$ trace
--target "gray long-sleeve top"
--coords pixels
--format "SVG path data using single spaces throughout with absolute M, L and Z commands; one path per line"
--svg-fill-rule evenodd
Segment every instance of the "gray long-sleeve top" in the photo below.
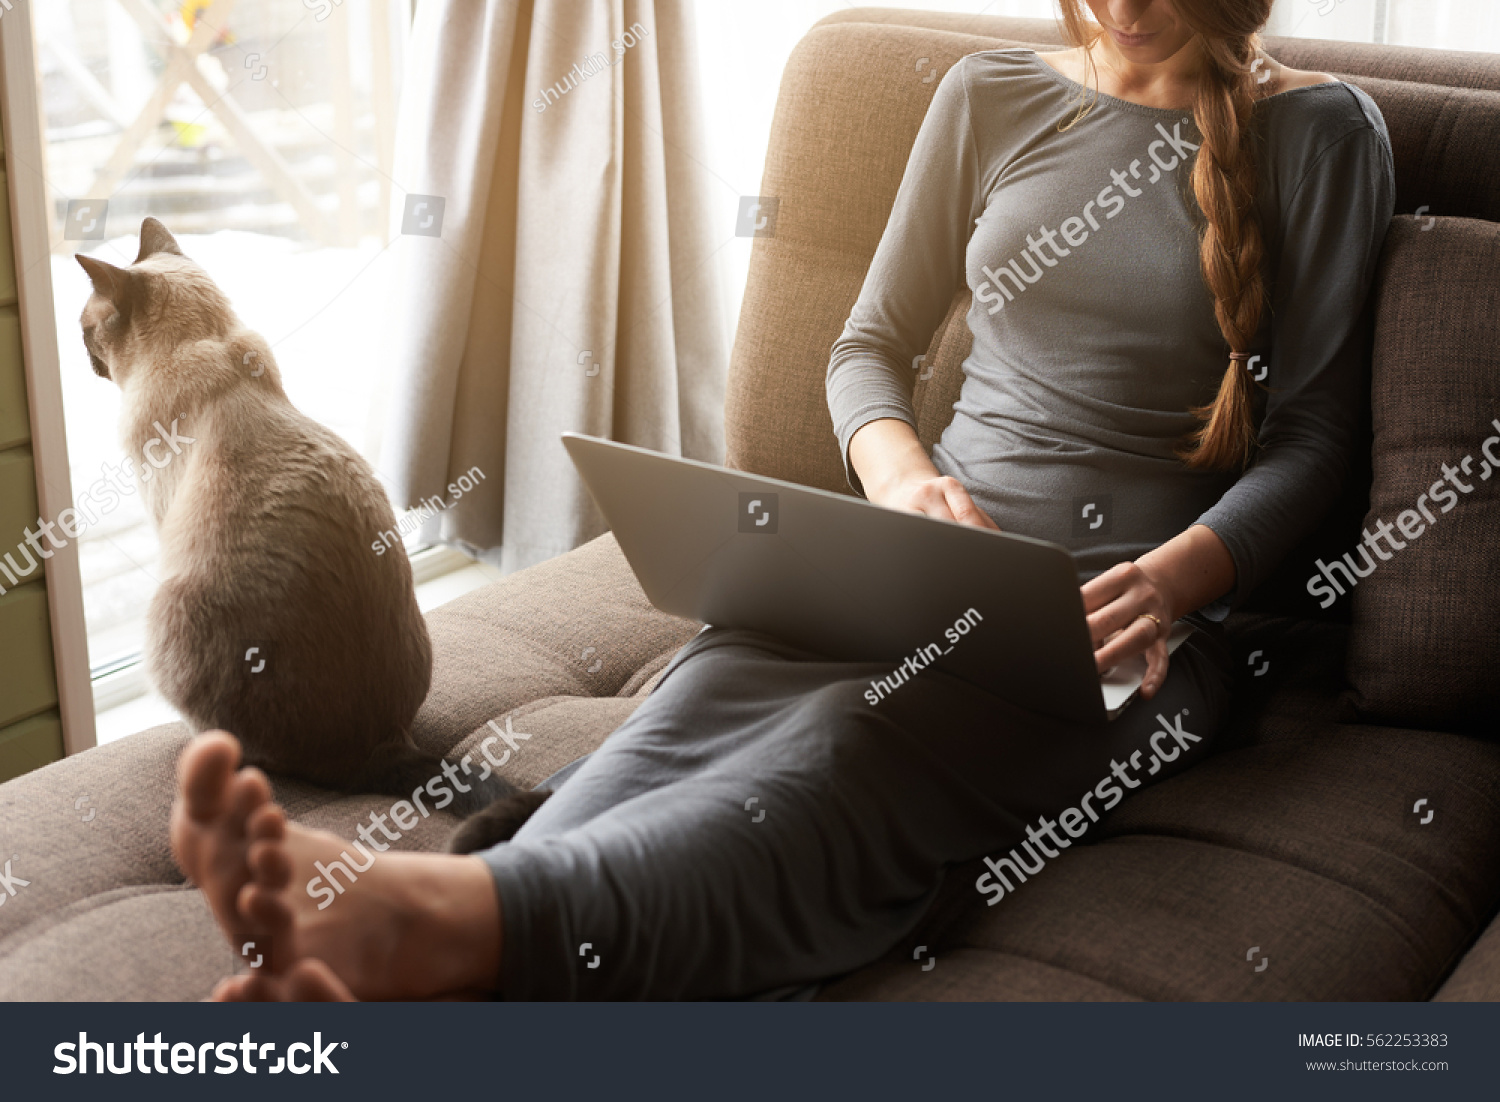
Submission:
M 1269 303 L 1247 369 L 1268 388 L 1257 398 L 1259 450 L 1244 474 L 1194 471 L 1173 454 L 1197 422 L 1190 409 L 1212 401 L 1224 373 L 1228 354 L 1200 268 L 1197 226 L 1202 219 L 1189 180 L 1199 136 L 1188 112 L 1139 105 L 1102 95 L 1084 120 L 1062 133 L 1083 89 L 1025 48 L 965 56 L 942 79 L 915 143 L 889 222 L 827 371 L 827 399 L 853 489 L 861 488 L 847 456 L 850 438 L 877 417 L 915 422 L 911 399 L 914 359 L 925 352 L 963 277 L 975 296 L 966 320 L 974 337 L 953 419 L 931 453 L 939 472 L 957 478 L 1001 528 L 1069 546 L 1084 578 L 1141 555 L 1199 522 L 1220 536 L 1237 566 L 1236 587 L 1204 612 L 1221 619 L 1315 526 L 1335 498 L 1348 471 L 1362 376 L 1358 323 L 1394 204 L 1392 156 L 1384 119 L 1368 95 L 1342 81 L 1289 90 L 1258 101 L 1252 122 L 1261 138 L 1259 199 Z

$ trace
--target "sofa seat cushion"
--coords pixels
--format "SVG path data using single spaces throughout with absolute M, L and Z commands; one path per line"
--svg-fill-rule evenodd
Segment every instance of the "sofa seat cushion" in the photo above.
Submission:
M 1140 1001 L 1138 997 L 1076 972 L 1020 956 L 981 948 L 954 948 L 942 950 L 935 957 L 926 945 L 873 964 L 822 990 L 819 1001 L 1042 1001 L 1099 1002 Z
M 30 882 L 0 907 L 0 996 L 9 999 L 139 998 L 201 999 L 236 961 L 171 857 L 167 830 L 178 756 L 189 735 L 183 724 L 170 724 L 62 760 L 0 786 L 0 829 L 13 876 Z M 414 727 L 421 744 L 457 759 L 468 753 L 480 760 L 484 739 L 496 734 L 489 756 L 505 761 L 495 772 L 521 787 L 530 787 L 598 746 L 643 700 L 671 659 L 700 626 L 657 612 L 645 599 L 612 537 L 605 536 L 561 557 L 460 598 L 428 615 L 435 656 L 433 686 Z M 339 793 L 273 775 L 273 791 L 294 821 L 347 838 L 375 811 L 387 812 L 397 796 Z M 448 811 L 431 810 L 393 849 L 440 851 L 460 819 Z
M 182 725 L 172 723 L 61 761 L 0 786 L 0 832 L 10 849 L 13 876 L 30 881 L 0 908 L 0 997 L 11 1000 L 126 999 L 201 999 L 236 962 L 196 892 L 187 885 L 171 856 L 167 832 L 177 756 L 189 736 Z M 596 747 L 645 697 L 640 693 L 627 697 L 551 697 L 493 717 L 499 730 L 509 731 L 518 748 L 498 773 L 528 787 Z M 272 776 L 273 792 L 295 822 L 351 840 L 373 812 L 388 813 L 397 796 L 337 793 Z M 430 814 L 390 846 L 397 850 L 440 851 L 461 820 L 454 813 L 429 808 Z M 479 755 L 478 744 L 491 729 L 483 723 L 455 748 Z M 75 798 L 88 795 L 84 811 L 75 811 Z
M 198 1001 L 207 996 L 218 981 L 236 970 L 238 958 L 217 927 L 200 893 L 184 884 L 116 889 L 84 898 L 0 942 L 0 990 L 7 1000 L 92 1001 Z
M 648 602 L 612 534 L 605 534 L 573 551 L 485 586 L 431 612 L 427 618 L 434 651 L 433 684 L 414 724 L 413 737 L 422 746 L 445 755 L 492 718 L 545 698 L 630 697 L 640 692 L 702 625 L 660 612 Z
M 1231 749 L 1127 801 L 1103 821 L 1098 843 L 1070 848 L 990 908 L 972 885 L 983 864 L 955 869 L 953 893 L 967 896 L 966 917 L 925 933 L 939 962 L 925 974 L 905 944 L 876 970 L 859 973 L 828 989 L 827 998 L 940 998 L 965 979 L 947 973 L 974 968 L 993 978 L 989 999 L 1029 998 L 1030 979 L 1008 961 L 1016 957 L 1071 974 L 1053 988 L 1059 997 L 1096 997 L 1101 990 L 1153 1000 L 1405 1000 L 1429 998 L 1500 907 L 1500 747 L 1462 736 L 1354 726 L 1329 726 L 1315 736 Z

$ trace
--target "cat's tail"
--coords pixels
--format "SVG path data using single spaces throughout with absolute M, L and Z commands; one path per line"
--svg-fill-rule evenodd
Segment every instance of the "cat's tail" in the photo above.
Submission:
M 552 790 L 516 791 L 495 801 L 479 812 L 468 817 L 450 838 L 446 846 L 446 852 L 456 854 L 468 854 L 487 849 L 501 842 L 509 841 L 538 808 L 551 796 Z
M 342 786 L 350 790 L 391 794 L 441 810 L 446 809 L 466 817 L 489 808 L 497 802 L 530 795 L 492 772 L 487 764 L 475 769 L 468 759 L 456 763 L 404 741 L 383 744 L 375 749 L 355 776 Z

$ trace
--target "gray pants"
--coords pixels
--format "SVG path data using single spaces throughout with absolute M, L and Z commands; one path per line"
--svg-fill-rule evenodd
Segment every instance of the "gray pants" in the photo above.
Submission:
M 1118 720 L 1099 726 L 1067 723 L 1021 709 L 949 674 L 927 669 L 873 707 L 863 695 L 871 680 L 890 674 L 889 664 L 827 662 L 753 632 L 708 628 L 683 648 L 653 693 L 510 841 L 482 853 L 496 880 L 504 926 L 500 994 L 508 999 L 735 998 L 802 985 L 848 972 L 881 956 L 912 932 L 936 896 L 946 866 L 1024 846 L 1026 826 L 1076 805 L 1120 764 L 1142 787 L 1204 759 L 1225 714 L 1232 676 L 1220 626 L 1200 621 L 1201 629 L 1180 647 L 1156 699 L 1134 702 Z M 1202 741 L 1167 737 L 1160 717 Z M 1158 751 L 1173 762 L 1149 773 Z

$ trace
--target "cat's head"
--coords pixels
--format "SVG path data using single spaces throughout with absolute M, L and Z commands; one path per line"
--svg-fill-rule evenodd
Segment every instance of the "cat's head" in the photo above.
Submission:
M 94 285 L 80 320 L 91 366 L 96 373 L 123 386 L 135 372 L 178 347 L 194 341 L 224 337 L 239 325 L 228 300 L 201 267 L 184 255 L 174 238 L 161 222 L 148 216 L 141 225 L 139 255 L 127 269 L 83 255 L 76 256 Z

